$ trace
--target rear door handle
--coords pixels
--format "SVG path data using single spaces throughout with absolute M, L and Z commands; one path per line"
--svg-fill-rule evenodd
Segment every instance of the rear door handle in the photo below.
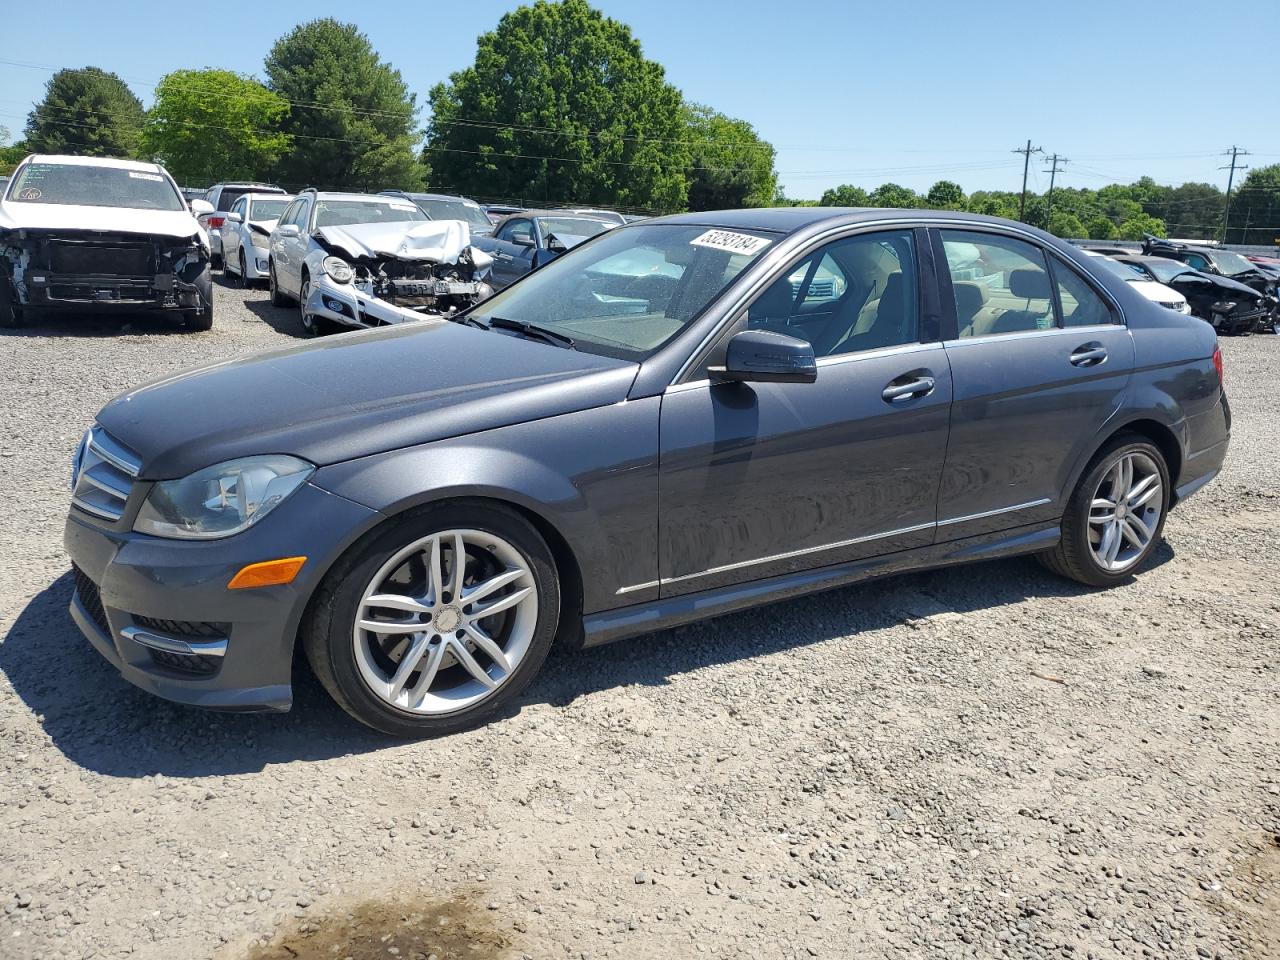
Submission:
M 907 374 L 912 379 L 900 378 L 891 382 L 882 390 L 882 397 L 886 402 L 893 403 L 901 402 L 912 398 L 925 396 L 932 392 L 935 386 L 935 380 L 933 376 L 928 374 L 921 375 Z
M 1070 357 L 1070 363 L 1076 366 L 1085 367 L 1097 365 L 1105 361 L 1108 355 L 1106 349 L 1100 343 L 1090 342 L 1075 348 Z

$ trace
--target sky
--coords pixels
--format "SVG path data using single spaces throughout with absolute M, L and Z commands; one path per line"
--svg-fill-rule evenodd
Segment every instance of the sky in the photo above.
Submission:
M 1252 152 L 1243 162 L 1257 167 L 1280 162 L 1280 109 L 1274 55 L 1248 37 L 1278 36 L 1280 0 L 1257 0 L 1244 16 L 1205 16 L 1203 1 L 1159 0 L 1145 16 L 1135 7 L 1094 0 L 1050 4 L 1020 0 L 878 0 L 594 0 L 599 10 L 630 25 L 648 58 L 658 61 L 687 98 L 747 121 L 778 149 L 776 165 L 787 196 L 816 199 L 827 187 L 846 182 L 870 189 L 889 180 L 920 191 L 941 178 L 957 181 L 965 190 L 1021 188 L 1022 156 L 1013 152 L 1028 141 L 1045 152 L 1032 158 L 1030 188 L 1042 192 L 1049 182 L 1047 155 L 1066 157 L 1058 185 L 1095 188 L 1148 175 L 1163 183 L 1208 182 L 1226 186 L 1223 152 L 1235 144 Z M 274 40 L 303 20 L 326 16 L 356 22 L 385 60 L 399 69 L 425 109 L 428 88 L 474 61 L 477 35 L 492 29 L 517 0 L 416 0 L 412 3 L 228 2 L 187 8 L 146 0 L 51 0 L 32 21 L 8 15 L 0 41 L 0 123 L 16 138 L 54 68 L 94 65 L 119 74 L 148 106 L 154 85 L 170 69 L 213 66 L 262 77 L 262 61 Z

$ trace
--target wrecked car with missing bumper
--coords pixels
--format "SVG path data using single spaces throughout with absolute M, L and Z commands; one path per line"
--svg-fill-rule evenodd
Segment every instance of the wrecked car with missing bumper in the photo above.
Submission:
M 493 292 L 487 281 L 493 258 L 472 245 L 468 224 L 458 220 L 430 220 L 414 203 L 392 196 L 332 193 L 304 190 L 285 211 L 271 236 L 268 275 L 273 305 L 297 302 L 305 331 L 315 334 L 343 327 L 359 328 L 391 325 L 432 317 L 448 317 L 487 298 Z
M 104 158 L 34 155 L 23 160 L 0 200 L 0 326 L 17 326 L 38 310 L 115 311 L 163 311 L 186 323 L 188 329 L 207 330 L 213 326 L 213 302 L 209 242 L 167 171 L 155 164 Z

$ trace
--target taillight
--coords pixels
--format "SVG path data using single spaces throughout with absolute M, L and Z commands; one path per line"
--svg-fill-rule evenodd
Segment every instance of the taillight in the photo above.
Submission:
M 211 228 L 220 228 L 224 223 L 225 217 L 210 217 L 208 220 L 208 226 Z
M 1220 346 L 1215 345 L 1215 350 L 1212 358 L 1215 369 L 1219 378 L 1220 384 L 1225 385 L 1225 377 L 1223 361 Z

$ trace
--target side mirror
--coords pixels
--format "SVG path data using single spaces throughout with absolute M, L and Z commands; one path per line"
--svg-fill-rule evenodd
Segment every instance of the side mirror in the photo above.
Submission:
M 243 223 L 243 217 L 238 212 L 228 212 L 225 217 L 225 221 L 233 223 Z
M 275 232 L 282 237 L 286 237 L 290 238 L 300 236 L 300 228 L 295 224 L 286 224 L 277 226 Z
M 212 214 L 216 211 L 211 203 L 203 199 L 193 199 L 190 203 L 190 209 L 194 216 L 199 216 Z
M 554 235 L 548 235 L 546 243 L 546 248 L 551 251 L 557 253 L 564 253 L 568 248 L 559 238 Z
M 766 330 L 745 330 L 734 335 L 728 342 L 725 365 L 708 367 L 708 375 L 714 382 L 764 382 L 813 383 L 817 376 L 816 360 L 812 345 L 807 341 Z

